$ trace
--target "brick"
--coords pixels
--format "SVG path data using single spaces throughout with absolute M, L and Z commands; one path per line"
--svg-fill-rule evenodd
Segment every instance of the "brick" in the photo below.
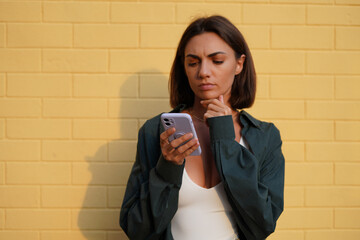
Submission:
M 360 187 L 337 187 L 331 186 L 333 187 L 310 187 L 306 188 L 306 194 L 305 192 L 306 200 L 306 206 L 317 207 L 337 207 L 342 206 L 351 207 L 360 206 Z
M 0 232 L 0 239 L 13 240 L 18 240 L 22 239 L 31 240 L 39 240 L 39 233 L 36 231 L 23 231 L 25 230 L 19 231 L 4 231 L 4 230 Z
M 280 5 L 274 4 L 270 5 L 266 4 L 244 4 L 243 9 L 243 19 L 244 23 L 253 24 L 305 24 L 306 8 L 302 5 Z
M 275 76 L 271 76 L 270 81 L 270 94 L 271 98 L 290 99 L 332 99 L 334 95 L 334 81 L 333 77 L 329 76 L 298 76 L 294 75 L 282 76 L 279 75 Z
M 285 157 L 286 161 L 304 161 L 305 157 L 304 151 L 305 153 L 305 148 L 304 143 L 298 142 L 283 142 L 282 149 L 283 153 Z
M 254 61 L 256 68 L 257 73 L 263 74 L 274 73 L 304 73 L 305 67 L 305 55 L 303 52 L 293 51 L 287 51 L 260 50 L 252 51 Z M 274 64 L 268 64 L 272 62 Z
M 273 118 L 280 119 L 303 119 L 305 115 L 305 108 L 304 110 L 305 105 L 303 101 L 287 101 L 267 100 L 256 100 L 254 106 L 248 111 L 256 116 L 256 117 L 269 119 Z
M 36 161 L 40 160 L 40 142 L 38 141 L 28 141 L 20 140 L 18 141 L 1 141 L 0 144 L 0 160 L 3 161 L 14 161 L 18 160 L 23 161 Z
M 65 231 L 43 231 L 40 233 L 41 239 L 52 240 L 65 240 L 63 239 L 70 240 L 86 240 L 90 239 L 97 240 L 106 240 L 106 232 L 104 231 L 82 231 L 84 230 L 78 231 L 80 230 L 72 231 L 67 230 Z
M 124 186 L 120 186 L 122 187 L 109 187 L 108 190 L 108 205 L 109 207 L 113 207 L 117 208 L 120 207 L 123 201 L 123 199 L 126 187 Z
M 287 163 L 286 168 L 285 181 L 287 185 L 319 185 L 332 184 L 334 178 L 333 169 L 333 165 L 329 163 Z
M 40 197 L 40 188 L 38 187 L 29 187 L 7 186 L 3 186 L 1 187 L 0 188 L 0 207 L 7 208 L 19 207 L 24 208 L 31 207 L 35 208 L 40 206 L 39 195 Z
M 70 23 L 77 22 L 109 22 L 109 3 L 93 2 L 44 2 L 44 21 L 47 22 L 72 22 Z
M 74 95 L 78 97 L 138 97 L 138 75 L 123 74 L 115 75 L 100 75 L 96 74 L 86 75 L 81 74 L 81 75 L 76 74 L 74 77 Z
M 330 229 L 328 230 L 316 230 L 306 231 L 306 240 L 317 240 L 321 239 L 334 240 L 342 239 L 351 240 L 358 240 L 360 237 L 360 230 L 342 230 Z
M 235 24 L 238 23 L 242 23 L 241 16 L 242 8 L 242 4 L 235 4 L 229 3 L 225 4 L 213 3 L 178 3 L 176 7 L 176 22 L 181 23 L 188 23 L 194 19 L 198 17 L 208 16 L 213 15 L 221 15 L 226 16 L 229 20 Z
M 90 72 L 106 72 L 108 67 L 108 55 L 106 50 L 81 50 L 64 49 L 60 50 L 43 50 L 43 61 L 42 65 L 45 72 L 62 72 L 60 73 L 69 72 L 74 72 L 78 73 L 85 72 L 85 73 Z
M 330 25 L 334 24 L 345 25 L 360 25 L 360 7 L 354 6 L 327 6 L 309 5 L 307 8 L 307 24 L 323 24 Z
M 5 163 L 0 163 L 0 184 L 4 184 L 5 180 Z M 1 222 L 1 210 L 0 212 L 0 224 Z M 1 227 L 1 223 L 0 225 Z
M 41 116 L 41 101 L 37 99 L 0 99 L 0 117 L 34 117 Z
M 345 4 L 356 5 L 360 5 L 359 1 L 355 0 L 335 0 L 335 3 L 340 4 Z
M 359 95 L 360 87 L 360 77 L 358 76 L 336 76 L 335 83 L 335 95 L 337 99 L 355 99 L 359 100 L 360 98 L 360 93 Z
M 44 116 L 49 117 L 67 117 L 86 118 L 107 117 L 107 100 L 89 99 L 45 99 L 43 102 L 43 112 Z
M 133 163 L 91 163 L 90 165 L 86 163 L 74 163 L 72 171 L 72 183 L 79 185 L 101 185 L 105 184 L 112 185 L 126 185 Z
M 284 198 L 285 208 L 292 207 L 304 207 L 305 203 L 305 191 L 303 187 L 285 187 L 284 196 Z
M 281 217 L 278 221 L 278 229 L 310 229 L 327 228 L 331 228 L 333 224 L 333 220 L 334 218 L 333 213 L 333 209 L 327 208 L 289 208 L 285 211 L 284 211 Z
M 357 162 L 360 158 L 360 143 L 317 143 L 306 143 L 306 159 L 312 161 L 346 161 Z
M 5 24 L 0 24 L 0 47 L 5 47 Z
M 270 85 L 269 81 L 270 77 L 265 75 L 257 75 L 256 97 L 256 99 L 268 99 L 270 90 L 269 92 Z
M 4 74 L 0 74 L 0 97 L 5 96 L 5 76 Z
M 71 47 L 73 39 L 72 31 L 72 25 L 68 24 L 41 24 L 33 23 L 19 24 L 7 24 L 7 46 L 10 47 Z
M 335 228 L 352 229 L 359 229 L 360 227 L 360 208 L 342 208 L 340 209 L 335 209 Z
M 119 100 L 109 100 L 109 117 L 134 118 L 150 118 L 154 116 L 163 112 L 167 112 L 171 110 L 168 99 L 161 100 L 147 99 L 146 100 L 140 99 L 123 99 Z
M 272 48 L 299 49 L 334 49 L 334 27 L 313 26 L 309 26 L 305 27 L 301 26 L 273 26 L 271 30 L 271 44 Z
M 360 102 L 340 101 L 311 101 L 307 102 L 306 114 L 308 118 L 313 119 L 324 119 L 345 120 L 356 120 L 360 119 Z
M 24 138 L 29 139 L 33 138 L 48 139 L 66 139 L 70 137 L 71 131 L 71 124 L 70 120 L 54 119 L 8 119 L 7 122 L 7 136 L 10 138 Z
M 339 164 L 335 164 L 335 182 L 336 184 L 349 185 L 360 185 L 360 177 L 359 179 L 360 171 L 360 164 L 358 163 L 353 164 L 351 163 L 337 163 Z M 357 190 L 358 195 L 356 196 L 359 197 L 360 195 L 360 190 Z M 359 206 L 360 200 L 357 202 Z
M 111 22 L 132 23 L 173 23 L 175 14 L 175 5 L 171 3 L 113 3 L 111 7 Z
M 164 24 L 158 25 L 150 24 L 146 24 L 140 26 L 140 47 L 145 48 L 176 48 L 178 44 L 180 38 L 185 29 L 185 25 Z
M 270 240 L 286 240 L 290 239 L 295 240 L 304 240 L 304 233 L 303 231 L 291 230 L 276 230 L 275 232 L 271 234 L 268 238 L 265 239 Z
M 71 187 L 67 186 L 63 187 L 56 187 L 52 186 L 50 187 L 43 187 L 41 194 L 41 202 L 43 207 L 67 208 L 77 208 L 100 207 L 106 207 L 106 191 L 106 187 Z
M 275 125 L 279 128 L 282 135 L 282 140 L 293 140 L 297 141 L 302 140 L 333 140 L 334 136 L 334 123 L 331 121 L 320 121 L 298 120 L 293 120 L 289 121 L 283 120 L 275 120 Z
M 42 18 L 42 15 L 41 2 L 20 2 L 8 1 L 6 2 L 0 2 L 0 21 L 11 22 L 40 22 Z
M 358 27 L 336 27 L 336 49 L 345 49 L 350 50 L 348 49 L 359 50 L 360 48 L 360 41 L 357 41 L 357 39 L 360 39 L 360 28 Z
M 75 120 L 73 124 L 73 137 L 76 139 L 130 139 L 134 140 L 137 136 L 137 120 Z
M 169 92 L 168 87 L 169 77 L 165 75 L 161 74 L 141 74 L 140 77 L 140 97 L 143 98 L 169 98 Z
M 60 97 L 71 96 L 72 83 L 71 74 L 8 74 L 7 79 L 7 92 L 8 96 L 35 97 L 44 97 L 48 96 L 55 97 Z
M 133 162 L 135 159 L 136 152 L 136 148 L 137 144 L 136 141 L 113 141 L 109 143 L 109 161 L 114 162 Z
M 5 224 L 5 215 L 4 210 L 0 210 L 0 229 L 3 229 Z M 0 233 L 2 233 L 1 231 Z
M 315 3 L 320 4 L 328 4 L 333 3 L 333 0 L 270 0 L 271 3 L 288 3 L 286 4 L 293 3 L 297 3 L 302 4 L 306 3 L 315 4 Z
M 111 210 L 105 209 L 103 210 L 89 209 L 87 210 L 81 210 L 80 212 L 77 210 L 73 210 L 71 218 L 72 218 L 72 229 L 91 230 L 120 230 L 119 221 L 119 210 L 115 209 L 116 210 Z
M 171 50 L 151 50 L 137 49 L 135 50 L 114 50 L 110 51 L 110 72 L 133 73 L 143 73 L 147 72 L 160 74 L 158 72 L 165 73 L 169 73 L 171 68 L 175 52 Z
M 65 140 L 67 141 L 43 141 L 42 146 L 42 160 L 51 161 L 85 161 L 89 162 L 96 161 L 107 161 L 108 157 L 107 156 L 108 149 L 107 145 L 105 141 L 71 141 Z
M 7 229 L 44 229 L 42 230 L 51 229 L 68 229 L 70 225 L 70 212 L 62 210 L 43 210 L 41 209 L 37 210 L 33 209 L 29 210 L 21 209 L 16 209 L 12 210 L 6 210 L 6 221 L 5 225 Z
M 0 139 L 3 139 L 5 134 L 5 120 L 4 119 L 0 119 Z
M 41 59 L 40 50 L 26 49 L 0 49 L 0 71 L 3 72 L 39 72 L 41 69 Z
M 360 52 L 351 52 L 307 52 L 307 63 L 306 68 L 308 73 L 325 74 L 360 74 L 360 70 L 358 64 L 360 61 Z
M 8 163 L 6 171 L 6 184 L 22 184 L 26 185 L 33 184 L 70 184 L 70 173 L 71 169 L 69 164 L 57 163 Z
M 74 47 L 82 47 L 105 48 L 125 48 L 138 47 L 139 35 L 138 25 L 132 24 L 110 24 L 112 25 L 104 24 L 77 24 L 74 28 Z
M 360 122 L 356 122 L 352 121 L 348 122 L 349 121 L 343 122 L 340 121 L 335 123 L 336 128 L 335 131 L 336 136 L 336 140 L 341 140 L 348 141 L 346 140 L 353 141 L 360 141 Z
M 248 44 L 250 49 L 268 49 L 270 46 L 270 28 L 269 26 L 257 25 L 247 25 L 239 24 L 235 26 L 240 30 L 240 31 Z

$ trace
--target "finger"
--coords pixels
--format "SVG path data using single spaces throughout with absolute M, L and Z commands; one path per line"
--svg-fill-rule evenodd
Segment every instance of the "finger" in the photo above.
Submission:
M 214 105 L 223 107 L 227 107 L 227 105 L 222 102 L 218 99 L 211 99 L 207 100 L 202 100 L 201 103 L 204 107 L 208 108 L 209 106 L 209 105 L 213 104 Z
M 206 100 L 201 100 L 200 103 L 204 106 L 206 107 L 208 105 L 215 102 L 216 101 L 220 101 L 217 99 L 210 99 Z
M 189 149 L 193 147 L 193 146 L 198 144 L 198 139 L 193 139 L 189 141 L 185 144 L 177 148 L 176 151 L 181 154 L 185 152 Z
M 223 112 L 223 113 L 227 112 L 227 109 L 228 107 L 224 105 L 219 105 L 211 103 L 211 104 L 208 105 L 207 110 L 208 111 L 210 110 L 218 112 Z
M 220 95 L 218 99 L 219 99 L 220 102 L 224 103 L 224 100 L 223 95 Z
M 184 135 L 183 136 L 172 141 L 171 141 L 170 145 L 174 148 L 176 148 L 180 146 L 180 145 L 185 143 L 186 141 L 190 140 L 193 136 L 193 134 L 192 133 L 188 133 Z
M 167 129 L 167 130 L 160 134 L 160 141 L 163 142 L 167 142 L 169 137 L 175 133 L 176 129 L 172 127 L 172 128 Z
M 231 114 L 230 110 L 229 112 L 224 110 L 219 111 L 209 110 L 204 114 L 204 119 L 206 119 L 214 117 L 223 116 L 227 116 L 231 115 Z
M 187 149 L 182 155 L 183 158 L 185 158 L 195 151 L 200 145 L 200 144 L 197 140 L 197 143 L 190 148 Z

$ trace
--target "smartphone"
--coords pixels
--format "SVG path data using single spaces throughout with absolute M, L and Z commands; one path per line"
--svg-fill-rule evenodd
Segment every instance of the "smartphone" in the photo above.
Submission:
M 191 133 L 193 134 L 193 138 L 197 138 L 197 135 L 190 115 L 186 113 L 163 113 L 161 116 L 161 121 L 164 128 L 166 130 L 173 127 L 177 130 L 176 131 L 175 133 L 169 137 L 169 142 L 173 141 L 175 139 L 179 138 L 187 133 Z M 201 150 L 200 146 L 191 154 L 189 155 L 193 156 L 197 156 L 201 154 Z

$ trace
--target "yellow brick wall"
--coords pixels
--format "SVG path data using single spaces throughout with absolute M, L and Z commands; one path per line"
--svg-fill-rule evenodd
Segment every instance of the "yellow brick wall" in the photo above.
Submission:
M 64 0 L 0 0 L 0 240 L 105 240 L 126 239 L 118 225 L 119 210 L 129 171 L 135 156 L 137 130 L 146 119 L 168 109 L 167 80 L 175 49 L 181 34 L 192 17 L 207 14 L 223 14 L 235 23 L 244 34 L 252 50 L 258 75 L 257 102 L 249 111 L 259 118 L 275 122 L 282 132 L 286 162 L 285 210 L 278 222 L 277 231 L 268 239 L 275 240 L 360 240 L 360 0 L 197 0 L 132 0 L 87 0 L 68 1 Z

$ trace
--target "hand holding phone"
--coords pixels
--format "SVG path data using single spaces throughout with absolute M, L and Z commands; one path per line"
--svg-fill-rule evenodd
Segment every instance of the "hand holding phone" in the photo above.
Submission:
M 185 113 L 165 113 L 161 115 L 161 121 L 164 128 L 166 130 L 170 128 L 175 128 L 175 133 L 170 136 L 169 135 L 168 141 L 170 142 L 183 136 L 188 133 L 192 133 L 193 137 L 187 141 L 186 141 L 178 146 L 179 147 L 185 144 L 189 141 L 194 138 L 198 138 L 190 115 Z M 201 154 L 201 150 L 200 145 L 197 149 L 190 154 L 192 156 L 196 156 Z

